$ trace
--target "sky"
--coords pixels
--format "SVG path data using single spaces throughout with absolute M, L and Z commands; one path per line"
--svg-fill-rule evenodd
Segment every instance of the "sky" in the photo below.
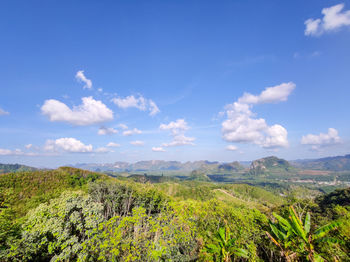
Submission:
M 191 161 L 206 160 L 225 162 L 251 160 L 273 155 L 289 160 L 350 154 L 350 70 L 350 1 L 298 0 L 275 1 L 245 0 L 216 1 L 196 0 L 75 1 L 63 0 L 33 1 L 3 0 L 0 4 L 0 163 L 19 163 L 39 167 L 56 167 L 62 165 L 80 163 L 111 163 L 116 161 L 165 160 Z

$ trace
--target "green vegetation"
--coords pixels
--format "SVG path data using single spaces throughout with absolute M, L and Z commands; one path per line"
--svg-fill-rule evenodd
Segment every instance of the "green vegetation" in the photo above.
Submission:
M 14 172 L 29 171 L 33 171 L 37 169 L 35 168 L 23 165 L 17 164 L 1 164 L 0 162 L 0 174 Z
M 215 244 L 210 244 L 206 246 L 206 251 L 209 253 L 214 254 L 214 256 L 215 260 L 219 261 L 228 262 L 232 261 L 232 257 L 234 256 L 239 257 L 248 258 L 248 253 L 245 249 L 237 248 L 235 245 L 236 240 L 232 235 L 228 227 L 224 228 L 220 228 L 217 233 L 217 243 Z
M 249 185 L 244 182 L 233 184 L 213 183 L 206 174 L 199 170 L 194 172 L 184 180 L 160 176 L 139 175 L 111 177 L 102 174 L 69 167 L 63 167 L 56 170 L 16 172 L 0 175 L 0 261 L 306 261 L 345 261 L 350 259 L 350 216 L 349 189 L 338 190 L 326 195 L 317 190 L 303 188 L 299 186 L 268 183 L 256 180 L 254 184 Z
M 328 237 L 328 233 L 340 225 L 339 221 L 335 221 L 319 228 L 313 232 L 310 231 L 311 227 L 311 217 L 309 212 L 307 212 L 304 222 L 302 222 L 301 217 L 299 217 L 292 205 L 289 209 L 289 217 L 284 218 L 275 213 L 272 215 L 277 219 L 277 223 L 270 222 L 271 230 L 274 236 L 266 232 L 269 237 L 281 250 L 281 252 L 287 261 L 297 260 L 299 256 L 302 260 L 317 261 L 324 261 L 324 258 L 315 249 L 319 243 L 325 244 L 340 243 L 341 241 L 337 239 Z

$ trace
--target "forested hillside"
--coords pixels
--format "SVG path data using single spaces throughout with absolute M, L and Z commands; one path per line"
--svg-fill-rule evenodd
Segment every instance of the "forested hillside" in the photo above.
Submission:
M 21 171 L 33 171 L 37 169 L 35 168 L 23 165 L 17 164 L 1 164 L 0 162 L 0 174 L 5 173 Z
M 327 195 L 319 195 L 315 200 L 311 194 L 301 198 L 297 188 L 286 191 L 284 197 L 262 188 L 244 184 L 222 184 L 195 180 L 202 175 L 198 173 L 193 174 L 194 180 L 136 180 L 132 178 L 113 178 L 99 173 L 66 167 L 55 170 L 19 172 L 0 175 L 0 261 L 307 261 L 345 261 L 350 259 L 350 222 L 349 189 L 339 190 Z

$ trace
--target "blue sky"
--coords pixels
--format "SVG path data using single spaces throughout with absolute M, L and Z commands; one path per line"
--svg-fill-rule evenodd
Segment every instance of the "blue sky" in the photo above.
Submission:
M 260 1 L 256 0 L 236 1 L 23 1 L 11 0 L 0 2 L 0 163 L 22 163 L 34 166 L 53 167 L 80 162 L 103 162 L 148 160 L 155 159 L 187 161 L 208 159 L 220 161 L 251 160 L 270 155 L 276 155 L 287 159 L 310 158 L 350 153 L 349 99 L 350 95 L 350 1 Z

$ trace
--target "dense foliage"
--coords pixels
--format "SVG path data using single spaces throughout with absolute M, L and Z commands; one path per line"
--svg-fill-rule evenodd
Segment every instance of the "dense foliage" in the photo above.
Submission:
M 191 179 L 186 181 L 157 179 L 157 184 L 151 184 L 152 179 L 119 178 L 112 178 L 101 174 L 67 167 L 55 170 L 19 172 L 0 175 L 0 261 L 300 261 L 311 260 L 344 261 L 349 260 L 350 244 L 350 220 L 349 189 L 340 190 L 316 198 L 308 191 L 304 192 L 307 198 L 300 198 L 300 193 L 294 194 L 287 190 L 282 196 L 255 186 L 244 184 L 218 184 L 210 182 L 200 173 L 193 173 Z
M 37 169 L 35 168 L 23 165 L 17 164 L 1 164 L 0 162 L 0 174 L 5 173 L 14 172 L 29 171 L 33 171 Z

